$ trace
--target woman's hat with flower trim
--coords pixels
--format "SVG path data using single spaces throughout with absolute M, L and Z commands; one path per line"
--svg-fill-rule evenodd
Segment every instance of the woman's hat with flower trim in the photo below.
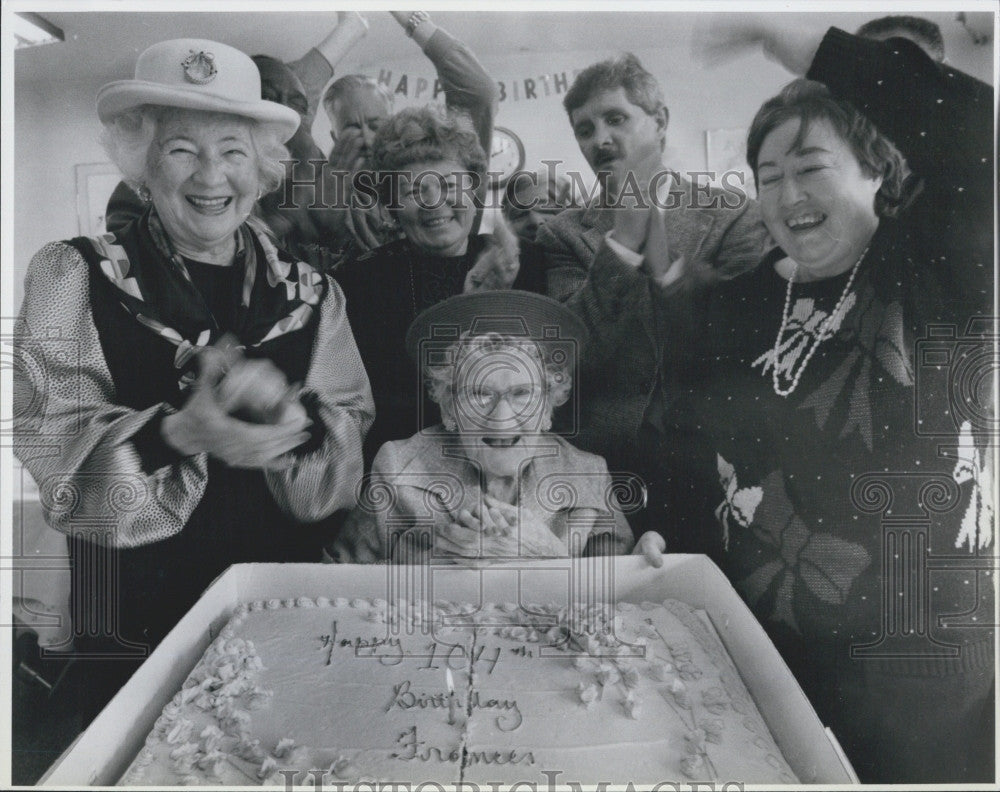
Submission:
M 108 124 L 118 115 L 143 105 L 154 105 L 232 114 L 271 126 L 284 143 L 294 134 L 301 122 L 299 114 L 290 108 L 261 98 L 261 82 L 259 70 L 251 58 L 235 48 L 218 42 L 196 39 L 175 39 L 155 44 L 144 51 L 137 60 L 134 79 L 114 81 L 103 86 L 98 93 L 97 109 L 100 120 Z

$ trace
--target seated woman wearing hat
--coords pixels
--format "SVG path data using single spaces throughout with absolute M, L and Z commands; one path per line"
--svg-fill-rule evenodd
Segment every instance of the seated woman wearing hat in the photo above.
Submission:
M 442 424 L 422 430 L 408 439 L 385 443 L 376 456 L 366 491 L 331 550 L 335 560 L 359 562 L 413 562 L 427 557 L 490 558 L 558 557 L 629 552 L 635 543 L 619 498 L 640 507 L 641 495 L 628 481 L 613 482 L 603 458 L 579 450 L 559 436 L 548 433 L 554 408 L 569 399 L 572 365 L 586 333 L 580 321 L 564 305 L 541 295 L 514 290 L 481 292 L 452 297 L 421 313 L 408 330 L 406 350 L 422 369 L 430 398 L 441 408 Z M 657 555 L 662 548 L 655 533 L 640 542 L 641 550 Z
M 105 148 L 126 179 L 150 196 L 146 214 L 117 234 L 50 243 L 34 256 L 26 278 L 15 380 L 16 452 L 38 482 L 49 524 L 68 534 L 72 565 L 76 650 L 140 657 L 161 640 L 215 577 L 233 562 L 317 560 L 322 542 L 315 522 L 350 503 L 361 472 L 361 440 L 374 415 L 369 386 L 347 322 L 341 290 L 313 269 L 276 249 L 249 214 L 257 198 L 280 183 L 285 141 L 299 128 L 299 116 L 289 108 L 260 99 L 259 70 L 245 54 L 218 42 L 178 39 L 156 44 L 138 57 L 136 79 L 109 83 L 97 95 Z M 100 664 L 93 685 L 107 696 L 135 666 L 121 661 Z

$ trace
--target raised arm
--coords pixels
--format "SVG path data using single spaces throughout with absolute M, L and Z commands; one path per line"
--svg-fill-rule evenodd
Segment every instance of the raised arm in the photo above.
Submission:
M 585 249 L 579 238 L 579 227 L 566 221 L 568 216 L 561 215 L 539 228 L 538 241 L 545 255 L 548 295 L 564 302 L 581 317 L 589 331 L 589 339 L 582 365 L 585 378 L 591 370 L 601 371 L 609 362 L 619 357 L 622 349 L 645 350 L 648 354 L 648 365 L 655 368 L 655 347 L 651 331 L 654 322 L 652 293 L 650 279 L 639 267 L 627 262 L 603 240 L 595 255 Z M 591 257 L 588 268 L 581 260 L 580 256 Z
M 916 43 L 901 39 L 878 42 L 856 37 L 832 27 L 823 37 L 806 76 L 826 84 L 835 95 L 849 101 L 869 118 L 897 145 L 916 174 L 937 186 L 962 187 L 968 201 L 991 204 L 996 170 L 991 166 L 993 154 L 993 91 L 989 86 L 944 64 L 935 63 Z
M 468 47 L 434 24 L 425 12 L 393 11 L 393 16 L 421 48 L 434 65 L 445 94 L 447 107 L 469 115 L 481 144 L 489 156 L 493 123 L 498 107 L 499 95 L 496 83 L 488 74 Z
M 323 89 L 333 76 L 336 66 L 349 51 L 367 34 L 368 23 L 358 12 L 339 11 L 337 26 L 318 43 L 297 60 L 287 64 L 303 84 L 308 102 L 308 113 L 305 117 L 307 129 L 311 127 L 320 103 Z
M 784 22 L 779 15 L 743 14 L 732 17 L 720 17 L 699 28 L 694 37 L 695 56 L 710 63 L 730 59 L 744 51 L 762 48 L 765 55 L 788 69 L 793 74 L 822 82 L 838 97 L 850 102 L 863 113 L 901 150 L 914 172 L 936 188 L 944 188 L 942 196 L 976 211 L 988 206 L 991 212 L 995 170 L 993 166 L 993 92 L 990 86 L 944 64 L 935 63 L 918 45 L 900 38 L 882 42 L 857 37 L 836 28 L 822 30 L 801 22 Z

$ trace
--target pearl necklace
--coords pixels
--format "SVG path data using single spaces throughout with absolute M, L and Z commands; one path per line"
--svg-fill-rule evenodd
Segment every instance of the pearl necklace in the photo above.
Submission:
M 792 289 L 800 265 L 796 262 L 789 279 L 786 291 L 781 324 L 773 347 L 772 378 L 774 393 L 785 398 L 795 391 L 803 373 L 822 342 L 826 340 L 827 334 L 837 316 L 839 315 L 852 286 L 858 270 L 868 250 L 867 246 L 853 267 L 847 282 L 834 308 L 824 321 L 814 337 L 812 346 L 794 376 L 789 388 L 783 389 L 779 384 L 778 361 L 781 342 L 791 316 L 790 309 Z

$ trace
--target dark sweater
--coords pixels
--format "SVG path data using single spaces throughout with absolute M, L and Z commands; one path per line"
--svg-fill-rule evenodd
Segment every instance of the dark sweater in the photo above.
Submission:
M 914 203 L 896 221 L 883 218 L 846 297 L 843 317 L 810 360 L 794 392 L 783 398 L 772 387 L 772 364 L 788 286 L 773 267 L 785 254 L 776 249 L 753 271 L 715 286 L 697 297 L 694 333 L 669 347 L 677 401 L 671 414 L 674 431 L 704 431 L 704 449 L 719 474 L 713 515 L 703 515 L 722 548 L 719 563 L 771 636 L 823 719 L 841 740 L 863 781 L 968 780 L 983 772 L 970 748 L 992 679 L 993 588 L 990 571 L 975 571 L 992 553 L 991 519 L 981 519 L 992 486 L 981 449 L 991 424 L 983 406 L 991 399 L 978 375 L 991 372 L 982 339 L 963 335 L 984 332 L 977 319 L 992 309 L 992 94 L 988 86 L 933 62 L 908 41 L 870 42 L 833 29 L 827 33 L 808 74 L 857 106 L 901 149 L 923 186 Z M 814 342 L 813 334 L 844 294 L 850 272 L 832 279 L 794 285 L 778 371 L 798 370 Z M 974 403 L 955 401 L 971 393 Z

